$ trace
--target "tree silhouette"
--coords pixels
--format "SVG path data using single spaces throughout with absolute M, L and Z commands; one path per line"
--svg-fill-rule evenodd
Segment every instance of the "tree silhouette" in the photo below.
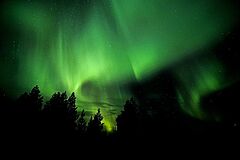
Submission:
M 77 124 L 77 130 L 80 135 L 84 135 L 86 131 L 87 127 L 87 124 L 85 118 L 84 120 L 85 115 L 85 111 L 83 109 L 81 113 L 80 113 L 76 122 Z
M 41 119 L 40 121 L 43 100 L 43 96 L 42 96 L 38 86 L 36 84 L 36 86 L 32 88 L 32 90 L 28 93 L 26 92 L 20 96 L 17 100 L 10 113 L 11 113 L 11 120 L 8 122 L 12 121 L 10 125 L 12 125 L 11 127 L 16 129 L 16 132 L 20 132 L 25 134 L 24 135 L 30 134 L 30 133 L 34 131 L 38 132 Z
M 121 113 L 116 119 L 117 125 L 117 129 L 118 133 L 122 135 L 126 135 L 128 134 L 130 135 L 136 133 L 136 131 L 138 127 L 138 114 L 137 112 L 138 106 L 133 98 L 129 99 L 131 100 L 127 100 L 125 106 L 124 104 L 124 109 Z
M 41 96 L 40 91 L 38 86 L 35 86 L 31 91 L 29 94 L 30 102 L 32 106 L 35 106 L 35 109 L 34 110 L 38 111 L 42 110 L 43 96 Z
M 54 93 L 49 101 L 47 102 L 46 103 L 45 108 L 44 106 L 44 111 L 52 114 L 58 114 L 59 116 L 64 114 L 65 116 L 67 112 L 67 109 L 68 103 L 67 96 L 66 92 L 62 93 L 58 92 L 56 93 Z
M 88 122 L 87 132 L 89 135 L 90 136 L 97 136 L 101 135 L 101 133 L 103 129 L 103 124 L 105 123 L 102 123 L 103 117 L 101 114 L 100 109 L 98 109 L 98 111 L 94 116 L 94 117 L 93 119 L 91 115 L 91 117 L 89 123 Z
M 45 116 L 46 116 L 47 124 L 45 125 L 52 125 L 52 127 L 58 127 L 55 129 L 60 130 L 74 130 L 75 128 L 75 123 L 77 116 L 76 106 L 75 104 L 76 98 L 73 92 L 69 98 L 68 99 L 66 92 L 62 93 L 58 92 L 56 93 L 54 93 L 50 100 L 47 102 L 45 106 L 43 111 Z
M 74 92 L 73 92 L 68 99 L 68 105 L 67 120 L 70 128 L 73 129 L 76 127 L 76 123 L 75 123 L 78 117 L 77 116 L 77 111 L 76 102 L 76 98 Z
M 22 107 L 18 109 L 21 109 L 21 111 L 26 112 L 32 112 L 30 113 L 36 112 L 34 113 L 41 111 L 42 109 L 43 97 L 40 92 L 39 88 L 37 85 L 34 87 L 33 88 L 29 94 L 26 91 L 23 95 L 22 94 L 19 98 L 17 103 Z

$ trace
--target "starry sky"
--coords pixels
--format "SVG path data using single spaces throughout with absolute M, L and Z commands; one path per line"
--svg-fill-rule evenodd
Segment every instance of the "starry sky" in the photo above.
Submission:
M 51 96 L 55 92 L 60 91 L 75 92 L 78 99 L 78 107 L 86 110 L 89 114 L 95 112 L 100 107 L 104 117 L 104 122 L 110 130 L 114 123 L 114 119 L 119 112 L 126 99 L 133 95 L 128 86 L 133 83 L 141 83 L 164 70 L 169 68 L 181 85 L 176 89 L 180 105 L 182 110 L 192 116 L 202 119 L 206 118 L 206 114 L 201 110 L 200 101 L 202 96 L 223 88 L 232 83 L 234 79 L 226 76 L 227 69 L 215 56 L 211 51 L 212 47 L 219 43 L 235 26 L 239 18 L 238 8 L 231 1 L 223 0 L 108 0 L 14 0 L 1 2 L 0 14 L 1 22 L 0 71 L 1 78 L 0 84 L 10 95 L 15 96 L 29 90 L 37 84 L 46 98 Z M 194 57 L 189 62 L 188 57 Z

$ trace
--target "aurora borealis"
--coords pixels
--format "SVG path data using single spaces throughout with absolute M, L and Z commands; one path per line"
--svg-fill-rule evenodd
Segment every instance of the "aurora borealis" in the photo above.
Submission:
M 4 2 L 1 8 L 1 16 L 6 32 L 5 46 L 1 46 L 0 72 L 6 76 L 1 78 L 0 85 L 10 88 L 10 94 L 20 94 L 38 84 L 43 94 L 47 97 L 57 91 L 75 92 L 78 99 L 78 106 L 92 113 L 100 107 L 103 113 L 105 123 L 110 130 L 114 123 L 114 119 L 119 112 L 125 100 L 131 96 L 131 91 L 128 87 L 129 84 L 143 81 L 171 66 L 176 79 L 183 85 L 177 89 L 182 109 L 187 113 L 195 117 L 202 119 L 206 117 L 202 111 L 199 102 L 201 96 L 222 88 L 232 80 L 225 77 L 224 65 L 215 58 L 210 51 L 207 55 L 205 51 L 219 42 L 224 34 L 231 31 L 239 17 L 235 7 L 229 1 L 209 0 L 147 0 L 84 0 L 80 1 L 54 0 L 46 1 L 23 0 L 19 1 Z M 198 57 L 204 54 L 204 58 L 194 60 L 185 64 L 181 64 L 186 58 L 194 56 Z
M 177 92 L 179 97 L 179 101 L 180 105 L 184 111 L 193 116 L 202 119 L 210 118 L 213 119 L 218 120 L 219 118 L 216 114 L 215 116 L 217 117 L 208 117 L 208 114 L 204 112 L 201 108 L 200 103 L 202 96 L 206 95 L 212 92 L 216 91 L 225 87 L 232 82 L 231 78 L 227 77 L 226 76 L 225 69 L 224 69 L 222 64 L 216 61 L 217 60 L 210 56 L 199 58 L 191 62 L 191 66 L 188 65 L 190 64 L 184 64 L 176 70 L 176 74 L 178 78 L 181 82 L 181 86 L 179 88 Z

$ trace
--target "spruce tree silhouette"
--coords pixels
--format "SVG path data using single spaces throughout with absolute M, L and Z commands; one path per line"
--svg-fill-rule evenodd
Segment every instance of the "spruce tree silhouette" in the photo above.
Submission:
M 138 114 L 137 109 L 138 111 L 138 106 L 133 98 L 129 99 L 131 100 L 127 100 L 125 106 L 124 104 L 124 109 L 121 113 L 116 119 L 117 125 L 117 131 L 120 135 L 125 136 L 130 135 L 128 136 L 135 135 L 136 133 L 139 125 L 138 122 Z
M 75 123 L 77 115 L 76 107 L 75 102 L 76 98 L 73 92 L 69 98 L 68 99 L 66 92 L 62 93 L 58 92 L 56 93 L 54 93 L 50 100 L 47 102 L 43 110 L 43 111 L 45 118 L 45 124 L 48 128 L 49 129 L 55 132 L 56 131 L 67 131 L 74 130 L 75 128 Z
M 45 123 L 43 125 L 48 128 L 46 129 L 54 133 L 57 132 L 62 133 L 67 129 L 67 125 L 66 121 L 68 116 L 68 101 L 66 92 L 62 93 L 58 92 L 56 93 L 54 93 L 51 98 L 46 104 L 43 110 Z
M 92 118 L 92 115 L 88 124 L 87 131 L 88 136 L 92 136 L 97 137 L 101 135 L 103 128 L 103 124 L 105 123 L 102 123 L 103 117 L 101 114 L 100 109 L 98 109 L 98 111 L 94 116 L 94 118 Z
M 42 109 L 43 97 L 40 93 L 39 87 L 37 86 L 35 86 L 31 91 L 29 94 L 29 97 L 31 106 L 35 107 L 32 109 L 37 112 L 41 111 Z
M 73 92 L 68 99 L 68 108 L 67 117 L 67 121 L 69 129 L 74 130 L 76 127 L 76 121 L 78 117 L 77 118 L 77 113 L 76 100 L 75 93 Z
M 19 108 L 22 112 L 26 112 L 33 113 L 40 112 L 42 109 L 43 97 L 40 92 L 39 88 L 37 85 L 34 87 L 33 88 L 29 94 L 26 92 L 19 97 L 17 104 L 21 106 L 21 108 Z
M 76 128 L 80 136 L 81 136 L 85 135 L 87 127 L 87 124 L 85 118 L 84 120 L 85 115 L 85 111 L 83 109 L 82 112 L 81 111 L 76 122 L 77 123 L 77 127 Z
M 25 134 L 34 131 L 36 131 L 36 134 L 39 129 L 40 121 L 41 121 L 40 118 L 41 117 L 40 112 L 42 109 L 43 97 L 40 92 L 39 88 L 37 85 L 28 93 L 26 92 L 20 96 L 18 100 L 12 113 L 13 113 L 13 124 L 16 128 L 16 132 L 21 132 Z

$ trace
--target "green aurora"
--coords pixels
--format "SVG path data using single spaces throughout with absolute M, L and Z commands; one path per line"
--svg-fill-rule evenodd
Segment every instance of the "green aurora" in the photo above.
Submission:
M 181 85 L 178 86 L 177 93 L 179 102 L 182 110 L 196 118 L 203 119 L 210 119 L 218 121 L 222 118 L 217 115 L 210 115 L 206 112 L 201 109 L 201 97 L 202 97 L 218 90 L 225 88 L 233 82 L 233 78 L 227 75 L 227 70 L 223 67 L 224 65 L 219 62 L 212 56 L 208 55 L 207 57 L 200 57 L 197 59 L 191 61 L 190 66 L 188 62 L 175 69 L 175 74 Z
M 228 1 L 208 0 L 134 0 L 104 0 L 66 1 L 29 1 L 14 1 L 5 3 L 2 11 L 5 25 L 10 27 L 16 33 L 10 46 L 6 48 L 8 53 L 7 57 L 14 57 L 12 64 L 1 60 L 1 73 L 7 72 L 15 76 L 10 81 L 8 77 L 1 79 L 1 86 L 7 86 L 14 88 L 14 94 L 19 94 L 38 84 L 43 94 L 48 97 L 57 91 L 75 92 L 78 99 L 78 108 L 94 113 L 100 107 L 104 117 L 104 123 L 110 131 L 114 125 L 114 120 L 125 100 L 131 96 L 130 90 L 126 87 L 128 83 L 140 82 L 196 53 L 200 50 L 210 47 L 217 43 L 221 37 L 222 33 L 227 32 L 233 27 L 237 18 L 234 7 Z M 195 61 L 190 64 L 177 67 L 174 71 L 178 80 L 182 83 L 182 87 L 178 88 L 179 100 L 184 111 L 195 117 L 201 118 L 205 117 L 198 102 L 202 96 L 223 87 L 228 81 L 224 76 L 224 72 L 217 72 L 225 69 L 213 56 L 207 60 Z

